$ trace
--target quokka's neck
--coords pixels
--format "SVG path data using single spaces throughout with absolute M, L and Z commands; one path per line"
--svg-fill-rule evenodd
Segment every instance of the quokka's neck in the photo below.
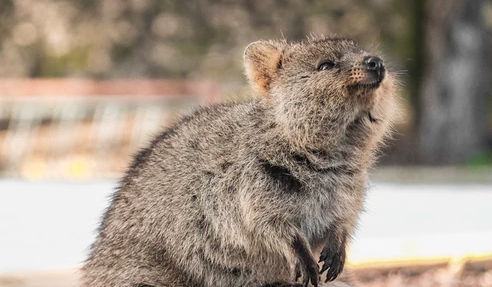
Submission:
M 357 136 L 367 137 L 367 134 L 355 134 L 352 132 L 348 133 L 347 129 L 338 127 L 334 130 L 307 138 L 295 134 L 295 131 L 285 129 L 285 126 L 278 122 L 271 110 L 265 108 L 261 101 L 257 101 L 255 110 L 253 110 L 246 143 L 249 149 L 258 156 L 270 161 L 275 164 L 282 165 L 287 165 L 302 164 L 306 163 L 315 170 L 343 166 L 353 169 L 366 169 L 374 162 L 373 149 L 370 143 L 363 138 L 358 139 Z M 315 132 L 320 132 L 315 129 Z

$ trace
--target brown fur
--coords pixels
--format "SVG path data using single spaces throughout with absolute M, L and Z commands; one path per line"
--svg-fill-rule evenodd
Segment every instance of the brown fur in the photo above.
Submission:
M 367 169 L 373 163 L 375 151 L 388 130 L 392 116 L 395 86 L 390 72 L 379 85 L 375 85 L 371 74 L 362 67 L 362 61 L 367 54 L 355 41 L 344 39 L 319 39 L 304 43 L 269 42 L 261 41 L 249 45 L 245 52 L 246 73 L 253 88 L 261 94 L 262 98 L 238 104 L 226 104 L 202 109 L 186 117 L 160 135 L 145 149 L 140 152 L 122 180 L 103 219 L 98 236 L 83 270 L 83 287 L 204 286 L 295 286 L 295 275 L 302 275 L 301 281 L 316 285 L 318 281 L 318 255 L 327 265 L 330 279 L 334 279 L 343 267 L 346 243 L 353 232 L 366 195 Z M 318 64 L 327 58 L 336 64 L 331 70 L 317 71 Z M 349 286 L 335 281 L 322 286 Z

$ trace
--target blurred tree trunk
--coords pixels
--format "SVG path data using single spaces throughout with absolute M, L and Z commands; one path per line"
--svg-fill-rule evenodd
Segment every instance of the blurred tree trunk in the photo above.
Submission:
M 485 0 L 428 0 L 425 7 L 426 18 L 424 36 L 425 48 L 424 67 L 419 100 L 419 150 L 422 162 L 430 164 L 456 164 L 463 163 L 466 159 L 487 147 L 488 128 L 487 123 L 487 100 L 490 93 L 490 87 L 488 83 L 491 78 L 489 66 L 489 43 L 483 15 Z

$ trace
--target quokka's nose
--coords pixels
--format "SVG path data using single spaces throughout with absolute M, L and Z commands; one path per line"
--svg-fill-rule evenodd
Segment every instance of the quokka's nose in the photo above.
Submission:
M 384 62 L 381 58 L 374 56 L 369 56 L 364 58 L 364 62 L 363 63 L 364 67 L 368 70 L 374 71 L 377 74 L 378 80 L 382 80 L 384 78 L 385 74 Z

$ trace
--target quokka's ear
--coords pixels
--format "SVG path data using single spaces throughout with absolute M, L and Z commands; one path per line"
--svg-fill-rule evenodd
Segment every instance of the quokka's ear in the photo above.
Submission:
M 286 43 L 284 43 L 269 41 L 258 41 L 250 44 L 246 47 L 244 54 L 244 63 L 247 77 L 253 88 L 263 96 L 266 96 L 270 88 L 272 83 L 277 77 L 282 64 L 281 59 L 282 53 Z

